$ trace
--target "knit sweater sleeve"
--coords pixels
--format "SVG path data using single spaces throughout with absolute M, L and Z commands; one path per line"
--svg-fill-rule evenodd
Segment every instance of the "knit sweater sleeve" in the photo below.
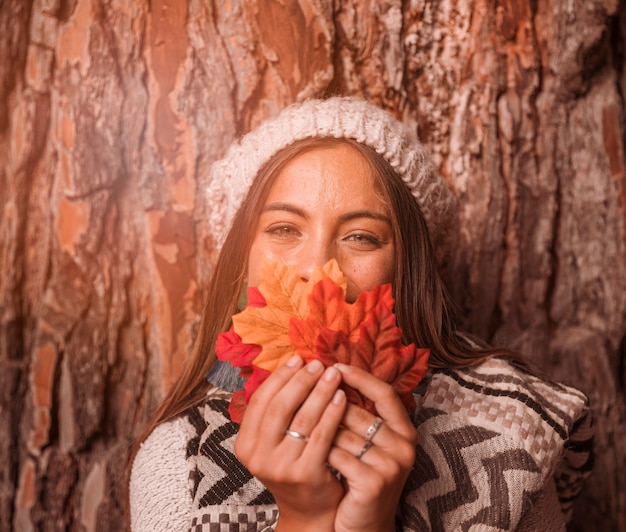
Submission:
M 184 428 L 185 419 L 178 418 L 157 426 L 143 443 L 137 453 L 132 466 L 129 484 L 131 529 L 134 532 L 148 532 L 188 530 L 192 501 L 189 485 L 189 468 L 186 462 L 186 436 Z
M 415 421 L 419 436 L 415 465 L 405 486 L 400 512 L 402 530 L 565 530 L 573 499 L 592 468 L 592 432 L 587 398 L 578 390 L 541 378 L 501 360 L 492 359 L 473 368 L 438 371 L 416 397 L 418 404 Z

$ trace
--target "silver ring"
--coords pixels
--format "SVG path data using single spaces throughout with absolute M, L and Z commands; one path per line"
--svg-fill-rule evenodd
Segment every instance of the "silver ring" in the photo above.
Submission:
M 289 429 L 285 431 L 285 434 L 294 438 L 306 441 L 308 437 L 303 434 L 293 430 Z
M 372 441 L 370 440 L 369 439 L 355 456 L 357 459 L 361 459 L 364 454 L 374 445 Z
M 369 427 L 364 437 L 366 441 L 368 441 L 372 440 L 375 435 L 383 424 L 383 420 L 379 417 L 376 417 L 374 421 Z

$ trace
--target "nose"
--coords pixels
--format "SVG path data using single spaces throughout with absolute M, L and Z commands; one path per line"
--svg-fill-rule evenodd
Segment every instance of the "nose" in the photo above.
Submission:
M 315 269 L 324 266 L 330 260 L 335 257 L 332 245 L 326 242 L 307 242 L 299 252 L 297 259 L 297 266 L 299 275 L 302 280 L 307 281 L 310 279 Z

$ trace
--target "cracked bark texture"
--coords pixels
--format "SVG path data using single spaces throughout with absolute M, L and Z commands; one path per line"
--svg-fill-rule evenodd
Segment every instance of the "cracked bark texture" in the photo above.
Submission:
M 124 472 L 130 442 L 181 368 L 193 342 L 203 295 L 215 256 L 210 227 L 205 226 L 208 168 L 234 138 L 294 100 L 326 94 L 360 94 L 388 109 L 417 129 L 459 200 L 459 232 L 444 269 L 467 328 L 487 338 L 520 349 L 549 374 L 586 391 L 595 411 L 597 468 L 577 504 L 573 530 L 626 530 L 626 416 L 624 399 L 626 310 L 626 188 L 624 142 L 626 0 L 577 0 L 545 2 L 526 0 L 233 0 L 229 2 L 188 0 L 4 0 L 0 5 L 0 454 L 0 530 L 121 530 L 124 526 Z

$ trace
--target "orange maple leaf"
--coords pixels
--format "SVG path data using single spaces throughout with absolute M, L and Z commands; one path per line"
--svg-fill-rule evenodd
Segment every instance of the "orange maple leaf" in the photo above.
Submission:
M 391 315 L 394 301 L 391 295 L 391 285 L 386 285 L 389 289 L 384 291 L 384 295 L 381 299 L 382 287 L 376 287 L 372 290 L 361 292 L 354 303 L 348 303 L 345 299 L 345 290 L 341 290 L 330 278 L 325 278 L 314 285 L 308 298 L 309 311 L 305 318 L 294 317 L 290 324 L 290 339 L 299 354 L 306 360 L 318 358 L 316 341 L 321 330 L 325 328 L 343 333 L 351 341 L 357 341 L 360 333 L 359 326 L 363 321 L 377 306 L 383 305 Z
M 321 268 L 316 268 L 309 281 L 302 280 L 296 270 L 278 261 L 265 261 L 261 267 L 261 276 L 263 280 L 258 288 L 268 305 L 264 307 L 247 307 L 240 313 L 233 316 L 233 327 L 244 343 L 262 346 L 262 353 L 254 360 L 254 364 L 271 372 L 297 353 L 289 337 L 289 323 L 292 318 L 304 319 L 308 314 L 308 297 L 317 283 L 323 279 L 328 279 L 344 293 L 348 283 L 340 270 L 336 261 L 332 260 Z

